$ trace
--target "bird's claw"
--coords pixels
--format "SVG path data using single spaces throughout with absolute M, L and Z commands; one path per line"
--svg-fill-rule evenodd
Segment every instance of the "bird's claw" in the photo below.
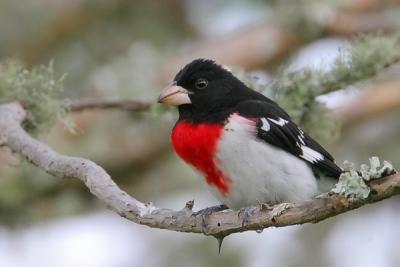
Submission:
M 207 225 L 206 221 L 208 216 L 213 213 L 216 212 L 228 209 L 228 207 L 227 206 L 222 204 L 223 205 L 218 205 L 210 207 L 200 210 L 195 213 L 195 215 L 199 215 L 201 216 L 202 224 L 202 230 L 203 234 L 206 234 L 206 229 Z

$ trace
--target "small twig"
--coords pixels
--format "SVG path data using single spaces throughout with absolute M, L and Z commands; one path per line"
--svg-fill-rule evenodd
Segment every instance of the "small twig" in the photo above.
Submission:
M 66 156 L 58 153 L 48 146 L 31 137 L 21 126 L 21 122 L 25 119 L 26 113 L 19 103 L 12 103 L 0 105 L 0 137 L 11 150 L 26 158 L 41 169 L 54 176 L 62 178 L 69 177 L 81 179 L 93 194 L 121 216 L 136 223 L 151 227 L 191 233 L 202 233 L 220 238 L 230 234 L 252 230 L 260 230 L 271 226 L 280 227 L 297 224 L 312 223 L 318 222 L 334 216 L 360 207 L 366 204 L 376 202 L 400 193 L 400 174 L 396 174 L 375 180 L 370 183 L 372 193 L 369 198 L 362 200 L 354 200 L 335 194 L 324 194 L 314 199 L 300 203 L 290 204 L 285 203 L 273 206 L 267 209 L 261 205 L 251 207 L 252 211 L 244 224 L 240 216 L 240 211 L 226 210 L 212 213 L 205 219 L 200 213 L 192 212 L 192 202 L 188 202 L 184 208 L 178 211 L 156 207 L 152 203 L 145 204 L 124 192 L 118 186 L 102 168 L 93 162 L 82 158 Z
M 135 100 L 123 99 L 96 99 L 83 99 L 74 101 L 66 104 L 68 109 L 73 112 L 79 112 L 84 110 L 95 109 L 111 109 L 115 108 L 130 111 L 141 111 L 148 110 L 150 106 L 149 102 Z

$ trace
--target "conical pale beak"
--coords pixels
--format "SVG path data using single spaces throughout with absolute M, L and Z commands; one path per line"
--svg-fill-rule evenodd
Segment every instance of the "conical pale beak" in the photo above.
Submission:
M 163 89 L 161 93 L 158 98 L 158 102 L 170 105 L 177 106 L 185 104 L 191 104 L 191 101 L 189 97 L 189 91 L 177 85 L 172 84 Z

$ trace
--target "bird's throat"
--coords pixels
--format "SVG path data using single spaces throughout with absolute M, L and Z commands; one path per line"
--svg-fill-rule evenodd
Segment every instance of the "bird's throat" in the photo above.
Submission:
M 215 156 L 218 148 L 218 142 L 223 133 L 223 126 L 219 123 L 193 123 L 182 120 L 178 121 L 173 130 L 171 137 L 173 146 L 176 152 L 183 160 L 192 165 L 198 170 L 204 174 L 208 184 L 214 186 L 223 194 L 228 194 L 229 191 L 230 179 L 227 177 L 218 169 Z

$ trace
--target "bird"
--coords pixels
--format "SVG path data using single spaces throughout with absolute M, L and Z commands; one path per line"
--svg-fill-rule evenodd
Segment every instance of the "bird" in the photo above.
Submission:
M 171 133 L 171 141 L 176 154 L 203 176 L 207 185 L 222 205 L 232 209 L 240 209 L 244 207 L 264 203 L 271 205 L 305 201 L 331 189 L 343 171 L 335 162 L 334 158 L 319 143 L 292 121 L 287 112 L 271 99 L 247 86 L 241 81 L 226 67 L 218 64 L 212 60 L 199 58 L 194 60 L 183 67 L 175 76 L 172 83 L 162 90 L 158 98 L 159 103 L 176 106 L 180 115 Z

